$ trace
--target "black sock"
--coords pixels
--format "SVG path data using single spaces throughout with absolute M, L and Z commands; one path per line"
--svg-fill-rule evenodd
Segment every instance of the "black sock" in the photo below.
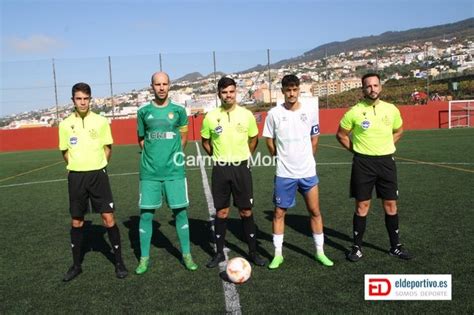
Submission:
M 253 214 L 251 216 L 247 217 L 241 217 L 244 234 L 248 244 L 249 250 L 249 252 L 256 252 L 256 226 L 254 221 Z
M 392 215 L 385 214 L 385 222 L 386 228 L 388 232 L 390 240 L 390 244 L 392 248 L 396 247 L 399 243 L 399 221 L 398 214 Z
M 216 252 L 219 253 L 224 253 L 225 238 L 227 226 L 226 227 L 227 219 L 223 219 L 216 217 L 215 220 L 214 225 L 216 241 Z
M 366 227 L 366 217 L 361 217 L 354 213 L 353 220 L 353 236 L 354 244 L 360 247 L 362 246 L 363 235 L 365 231 Z
M 83 240 L 84 231 L 83 227 L 71 227 L 70 233 L 71 243 L 71 247 L 73 259 L 73 263 L 76 267 L 81 265 L 81 255 Z
M 116 263 L 123 263 L 121 249 L 121 242 L 119 229 L 116 223 L 115 225 L 109 228 L 107 228 L 107 231 L 110 242 L 112 246 L 113 251 L 115 255 L 115 259 Z

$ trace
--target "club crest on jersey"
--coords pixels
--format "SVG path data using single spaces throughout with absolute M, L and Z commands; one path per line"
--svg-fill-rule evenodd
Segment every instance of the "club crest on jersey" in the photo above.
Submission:
M 307 121 L 307 117 L 306 113 L 303 113 L 300 115 L 300 119 L 302 122 L 306 122 Z
M 70 137 L 70 141 L 69 139 L 71 145 L 76 145 L 78 141 L 78 138 L 76 137 Z
M 217 126 L 214 130 L 216 134 L 220 135 L 223 131 L 223 127 L 219 125 L 220 126 Z
M 95 139 L 98 138 L 98 135 L 96 130 L 95 129 L 91 129 L 90 131 L 89 129 L 89 135 L 91 139 Z
M 247 132 L 247 128 L 240 123 L 238 123 L 236 127 L 236 131 L 239 133 L 245 133 Z
M 382 122 L 387 126 L 390 126 L 391 124 L 389 117 L 386 115 L 382 118 Z
M 174 113 L 173 112 L 169 112 L 168 115 L 168 117 L 171 121 L 174 117 Z
M 361 123 L 361 127 L 364 129 L 368 129 L 370 126 L 370 121 L 366 120 L 365 120 Z

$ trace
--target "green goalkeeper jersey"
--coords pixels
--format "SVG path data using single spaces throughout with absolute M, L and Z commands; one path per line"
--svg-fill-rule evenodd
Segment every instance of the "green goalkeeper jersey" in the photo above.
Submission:
M 144 146 L 142 152 L 140 163 L 140 180 L 166 180 L 181 179 L 185 177 L 184 156 L 181 143 L 181 132 L 187 131 L 188 119 L 185 109 L 181 106 L 175 104 L 170 101 L 167 106 L 158 106 L 153 102 L 141 106 L 137 114 L 137 133 L 139 137 L 144 139 Z

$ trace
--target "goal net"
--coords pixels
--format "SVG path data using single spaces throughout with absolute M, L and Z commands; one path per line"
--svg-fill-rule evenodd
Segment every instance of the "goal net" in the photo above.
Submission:
M 453 128 L 472 127 L 474 126 L 474 100 L 458 100 L 454 101 L 449 101 L 448 122 L 449 129 Z

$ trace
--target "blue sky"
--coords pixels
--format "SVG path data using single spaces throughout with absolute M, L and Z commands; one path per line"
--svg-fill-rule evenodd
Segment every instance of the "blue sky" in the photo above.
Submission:
M 474 6 L 472 1 L 462 0 L 404 0 L 400 1 L 366 0 L 342 0 L 228 1 L 130 1 L 110 1 L 106 0 L 86 1 L 45 1 L 1 0 L 1 47 L 2 63 L 0 116 L 32 109 L 55 105 L 51 59 L 55 58 L 58 87 L 59 103 L 64 104 L 68 102 L 70 86 L 78 81 L 91 82 L 95 96 L 105 96 L 110 95 L 107 56 L 111 56 L 114 87 L 114 93 L 146 86 L 152 72 L 160 68 L 158 54 L 162 54 L 163 69 L 170 72 L 172 79 L 196 70 L 204 74 L 212 73 L 212 51 L 216 52 L 218 70 L 226 72 L 242 70 L 259 63 L 266 64 L 266 48 L 271 49 L 272 62 L 296 55 L 325 43 L 378 34 L 388 31 L 399 31 L 454 22 L 474 16 Z

